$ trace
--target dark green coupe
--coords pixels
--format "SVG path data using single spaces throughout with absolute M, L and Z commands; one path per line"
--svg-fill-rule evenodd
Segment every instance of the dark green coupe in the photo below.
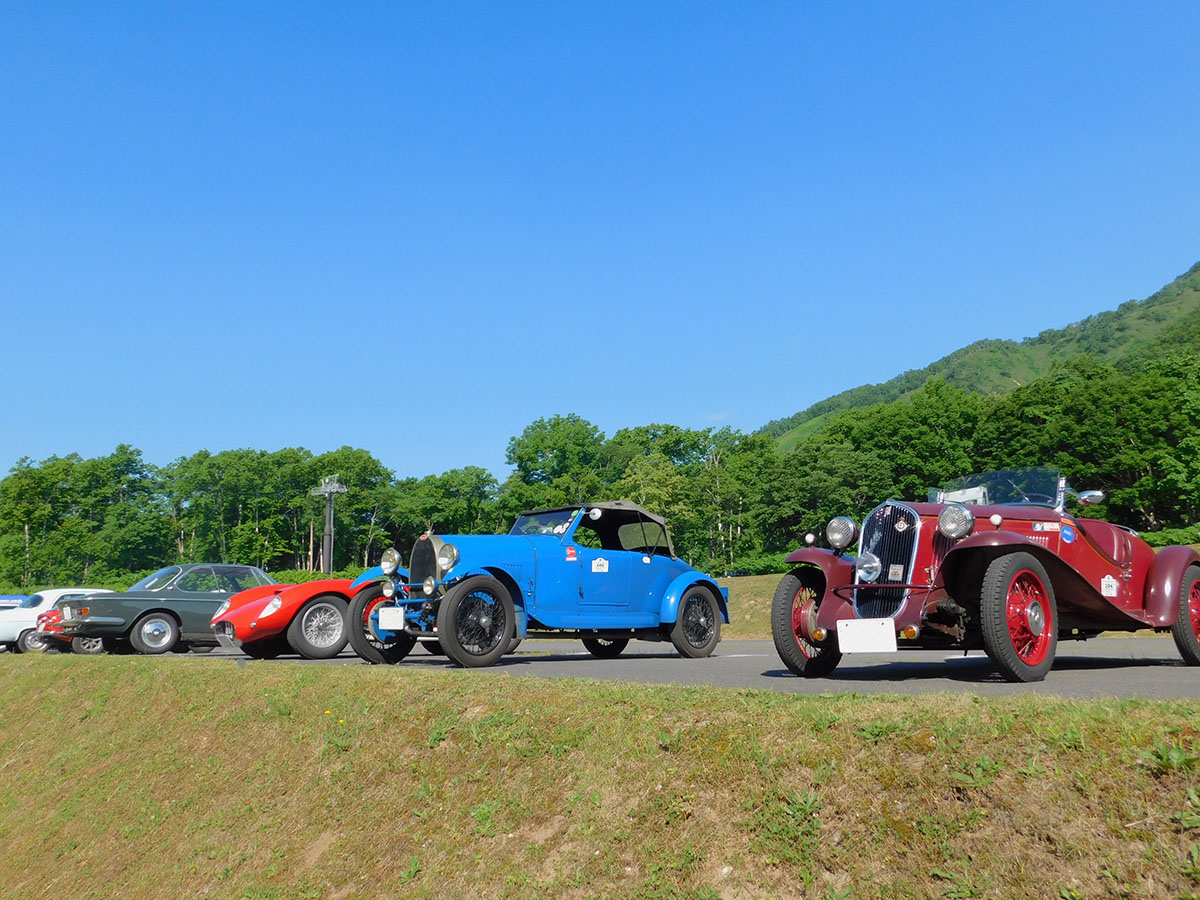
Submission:
M 92 596 L 59 604 L 64 634 L 69 637 L 102 637 L 106 649 L 113 650 L 129 645 L 142 654 L 159 654 L 193 645 L 214 645 L 216 641 L 210 623 L 218 608 L 234 594 L 248 588 L 276 583 L 266 573 L 253 566 L 219 564 L 190 564 L 168 566 L 148 576 L 122 592 Z

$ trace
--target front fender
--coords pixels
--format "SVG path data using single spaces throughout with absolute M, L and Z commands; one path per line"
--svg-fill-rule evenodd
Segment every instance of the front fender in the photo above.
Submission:
M 784 560 L 792 566 L 803 565 L 814 566 L 822 571 L 825 579 L 826 588 L 847 585 L 854 582 L 855 570 L 855 557 L 844 555 L 838 555 L 829 550 L 807 547 L 792 552 Z
M 714 579 L 701 573 L 693 571 L 678 575 L 668 586 L 661 601 L 659 619 L 661 624 L 674 623 L 677 619 L 679 602 L 688 589 L 697 584 L 704 586 L 712 593 L 718 604 L 723 622 L 729 625 L 730 619 L 728 608 L 728 589 L 720 587 Z
M 357 577 L 353 581 L 350 585 L 349 590 L 352 594 L 365 585 L 371 582 L 386 580 L 389 577 L 384 574 L 380 565 L 367 570 Z M 402 568 L 398 568 L 395 574 L 402 582 L 407 583 L 409 576 L 409 570 Z
M 1163 627 L 1172 625 L 1176 622 L 1180 609 L 1180 594 L 1185 573 L 1190 566 L 1200 565 L 1200 555 L 1187 546 L 1170 546 L 1160 550 L 1147 576 L 1145 594 L 1145 613 L 1154 624 Z

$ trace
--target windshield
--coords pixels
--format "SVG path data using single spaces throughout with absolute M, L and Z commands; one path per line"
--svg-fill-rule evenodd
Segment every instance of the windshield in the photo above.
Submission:
M 578 510 L 571 509 L 545 512 L 537 512 L 526 515 L 519 516 L 508 534 L 515 535 L 546 534 L 555 535 L 563 535 Z
M 164 586 L 174 578 L 181 570 L 179 566 L 168 566 L 142 579 L 130 587 L 128 591 L 147 590 L 153 590 L 158 589 Z
M 948 482 L 942 489 L 931 489 L 929 499 L 934 502 L 956 502 L 969 505 L 1008 504 L 1032 504 L 1058 507 L 1062 505 L 1065 483 L 1057 469 L 1046 467 L 1030 467 L 994 471 L 961 477 Z
M 24 609 L 33 608 L 39 605 L 44 599 L 41 594 L 35 594 L 26 598 L 19 603 L 19 607 Z

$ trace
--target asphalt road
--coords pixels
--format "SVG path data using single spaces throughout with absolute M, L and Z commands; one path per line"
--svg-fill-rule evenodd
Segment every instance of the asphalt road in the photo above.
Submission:
M 691 660 L 678 657 L 669 643 L 633 642 L 618 660 L 596 660 L 576 641 L 529 640 L 492 669 L 515 676 L 603 679 L 650 684 L 695 685 L 770 690 L 800 694 L 814 694 L 842 692 L 920 694 L 951 692 L 989 696 L 1032 694 L 1081 699 L 1110 698 L 1175 699 L 1200 698 L 1200 667 L 1184 667 L 1170 637 L 1148 635 L 1137 637 L 1104 637 L 1085 642 L 1060 643 L 1054 668 L 1042 683 L 1012 684 L 1002 681 L 981 651 L 964 655 L 930 651 L 903 651 L 892 654 L 847 655 L 833 675 L 812 680 L 792 675 L 781 663 L 770 641 L 723 641 L 709 659 Z M 434 657 L 418 648 L 398 666 L 434 670 L 452 665 L 443 657 Z M 265 664 L 366 665 L 348 650 L 333 661 L 309 661 L 287 656 Z M 251 663 L 239 653 L 217 650 L 202 657 L 227 666 Z

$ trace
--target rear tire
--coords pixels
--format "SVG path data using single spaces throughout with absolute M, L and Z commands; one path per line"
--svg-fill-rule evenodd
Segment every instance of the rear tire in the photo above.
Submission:
M 1200 568 L 1192 565 L 1185 572 L 1181 587 L 1178 618 L 1171 630 L 1176 645 L 1185 664 L 1192 666 L 1200 665 Z
M 1030 682 L 1043 680 L 1053 665 L 1058 639 L 1058 619 L 1053 589 L 1045 569 L 1037 558 L 1027 551 L 1007 553 L 992 560 L 985 572 L 980 597 L 980 622 L 985 650 L 1004 678 L 1011 682 Z
M 347 615 L 347 631 L 349 643 L 359 657 L 372 664 L 395 664 L 404 659 L 417 643 L 416 638 L 409 635 L 401 635 L 394 642 L 386 643 L 379 638 L 370 621 L 370 615 L 374 608 L 385 601 L 380 583 L 372 583 L 361 588 L 351 602 Z
M 327 659 L 337 656 L 347 644 L 346 604 L 337 597 L 330 595 L 322 595 L 311 599 L 301 607 L 287 629 L 287 642 L 302 656 L 309 659 Z
M 688 658 L 708 658 L 720 640 L 721 616 L 717 601 L 711 592 L 705 588 L 697 585 L 688 589 L 679 602 L 676 621 L 672 627 L 670 634 L 672 643 L 681 656 Z
M 804 629 L 814 623 L 821 599 L 816 588 L 793 573 L 789 573 L 779 582 L 772 601 L 772 634 L 777 653 L 789 670 L 802 677 L 820 677 L 830 674 L 840 663 L 842 655 L 837 645 L 836 632 L 831 632 L 821 644 L 814 644 L 806 637 Z
M 15 644 L 15 651 L 19 653 L 42 651 L 46 639 L 40 635 L 37 630 L 31 628 L 21 632 Z
M 72 638 L 70 645 L 71 651 L 77 654 L 84 655 L 99 655 L 105 653 L 106 649 L 103 638 L 95 637 L 86 637 L 80 636 Z

